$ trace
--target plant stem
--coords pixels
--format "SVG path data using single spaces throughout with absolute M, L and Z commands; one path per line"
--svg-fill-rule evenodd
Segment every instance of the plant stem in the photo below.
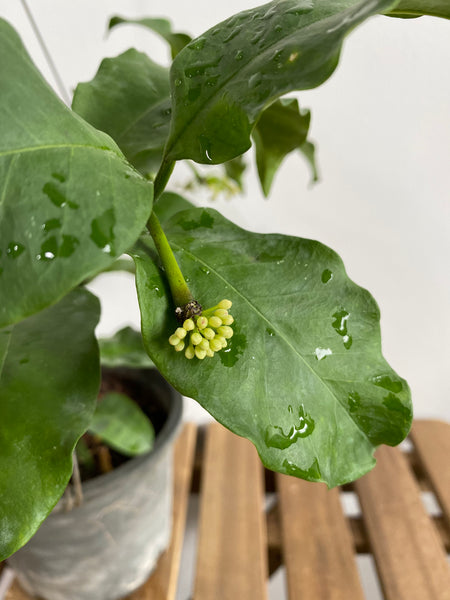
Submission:
M 165 234 L 157 217 L 153 211 L 147 223 L 147 226 L 155 244 L 162 262 L 170 287 L 173 300 L 177 307 L 183 307 L 188 303 L 192 301 L 193 297 L 173 253 Z
M 75 450 L 73 453 L 73 464 L 72 483 L 74 488 L 75 496 L 75 506 L 80 506 L 83 501 L 83 494 L 78 460 Z
M 165 188 L 175 165 L 175 161 L 169 161 L 163 160 L 154 182 L 154 204 L 159 199 Z

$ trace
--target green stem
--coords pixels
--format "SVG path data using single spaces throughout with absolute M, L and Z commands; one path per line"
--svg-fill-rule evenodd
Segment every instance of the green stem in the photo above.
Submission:
M 154 182 L 154 204 L 157 201 L 163 192 L 171 175 L 175 165 L 175 161 L 169 161 L 163 160 Z
M 189 289 L 182 273 L 173 253 L 166 236 L 157 217 L 153 211 L 147 223 L 147 226 L 155 244 L 162 262 L 170 287 L 173 300 L 177 307 L 183 307 L 189 302 L 194 299 Z

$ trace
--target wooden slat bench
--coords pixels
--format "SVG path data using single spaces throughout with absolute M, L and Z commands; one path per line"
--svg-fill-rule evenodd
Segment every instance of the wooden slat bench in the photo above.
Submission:
M 450 575 L 446 553 L 450 553 L 450 425 L 437 421 L 416 421 L 411 432 L 409 450 L 381 447 L 377 453 L 378 467 L 357 482 L 338 489 L 328 490 L 325 485 L 310 483 L 264 470 L 252 445 L 215 423 L 202 430 L 191 424 L 186 424 L 178 440 L 175 452 L 175 476 L 174 525 L 171 546 L 161 558 L 156 571 L 141 589 L 129 596 L 127 600 L 175 600 L 189 499 L 200 493 L 200 510 L 196 567 L 192 600 L 268 600 L 267 581 L 283 564 L 286 568 L 287 596 L 289 600 L 362 600 L 366 598 L 360 582 L 356 558 L 358 554 L 370 554 L 375 561 L 380 587 L 385 600 L 450 600 Z M 356 494 L 361 508 L 361 514 L 346 515 L 343 509 L 342 495 L 349 492 Z M 421 497 L 423 491 L 435 494 L 440 507 L 439 513 L 428 514 Z M 6 600 L 30 600 L 14 581 L 6 595 Z

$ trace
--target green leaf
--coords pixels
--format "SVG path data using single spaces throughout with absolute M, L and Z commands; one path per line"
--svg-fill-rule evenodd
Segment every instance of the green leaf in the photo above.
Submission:
M 193 39 L 188 35 L 184 33 L 177 33 L 172 31 L 172 26 L 169 20 L 158 18 L 128 19 L 117 16 L 111 18 L 109 25 L 109 29 L 121 24 L 132 24 L 144 26 L 156 33 L 169 43 L 171 49 L 172 57 L 173 58 Z
M 153 365 L 144 348 L 141 333 L 129 327 L 125 327 L 115 333 L 113 337 L 107 338 L 99 339 L 101 365 L 108 367 L 115 367 L 122 366 L 138 368 L 143 368 L 152 367 Z
M 166 148 L 166 162 L 189 158 L 201 163 L 221 163 L 244 153 L 250 146 L 250 134 L 262 110 L 279 97 L 291 91 L 314 88 L 324 82 L 336 68 L 343 39 L 347 33 L 370 16 L 387 10 L 395 3 L 391 0 L 376 0 L 372 2 L 352 0 L 317 0 L 313 3 L 309 0 L 277 0 L 238 14 L 211 29 L 187 45 L 174 60 L 171 71 L 171 82 L 173 102 L 173 117 L 170 135 Z
M 103 396 L 98 403 L 88 431 L 98 436 L 108 445 L 119 452 L 127 456 L 133 456 L 145 453 L 151 450 L 154 440 L 154 429 L 149 419 L 136 403 L 130 398 L 124 394 L 111 392 Z
M 77 288 L 57 304 L 13 326 L 0 330 L 0 560 L 4 559 L 26 543 L 52 509 L 65 489 L 72 472 L 72 452 L 78 439 L 87 428 L 93 414 L 100 381 L 98 349 L 94 334 L 99 315 L 99 301 L 85 290 Z
M 169 78 L 169 69 L 159 66 L 142 53 L 131 49 L 116 57 L 103 59 L 96 76 L 89 82 L 81 83 L 76 88 L 73 101 L 73 110 L 96 128 L 109 134 L 117 143 L 128 160 L 142 172 L 154 174 L 158 171 L 169 130 L 171 109 Z
M 393 9 L 386 13 L 389 16 L 406 18 L 417 17 L 426 15 L 440 17 L 450 19 L 450 2 L 447 0 L 400 0 Z
M 0 326 L 16 322 L 52 304 L 81 282 L 109 265 L 133 243 L 142 231 L 151 210 L 153 186 L 130 167 L 111 138 L 88 125 L 58 99 L 32 63 L 16 33 L 5 21 L 0 20 L 0 54 L 1 58 L 0 103 Z
M 169 293 L 161 295 L 154 290 L 168 287 L 164 275 L 153 259 L 152 243 L 149 237 L 141 238 L 135 248 L 138 293 L 142 316 L 144 343 L 156 366 L 167 380 L 183 394 L 194 398 L 220 422 L 239 435 L 249 438 L 255 445 L 265 465 L 274 470 L 335 486 L 356 479 L 374 466 L 373 451 L 380 444 L 397 445 L 408 432 L 411 421 L 411 406 L 408 385 L 387 364 L 381 353 L 378 307 L 369 293 L 348 279 L 338 254 L 316 241 L 280 235 L 261 235 L 242 230 L 212 210 L 198 208 L 178 213 L 164 226 L 167 236 L 195 297 L 206 309 L 226 297 L 233 302 L 234 332 L 228 347 L 211 358 L 188 360 L 169 345 L 168 338 L 177 326 Z
M 169 220 L 173 215 L 183 210 L 193 208 L 193 204 L 183 197 L 173 192 L 164 192 L 154 207 L 154 211 L 162 225 Z
M 244 191 L 243 176 L 247 166 L 245 161 L 242 155 L 224 163 L 225 172 L 228 178 L 235 182 L 241 192 Z
M 297 149 L 302 150 L 306 141 L 310 124 L 310 110 L 300 111 L 297 99 L 283 99 L 275 102 L 264 111 L 258 121 L 253 131 L 258 172 L 264 195 L 268 196 L 276 172 L 287 155 Z M 313 177 L 315 172 L 313 167 Z

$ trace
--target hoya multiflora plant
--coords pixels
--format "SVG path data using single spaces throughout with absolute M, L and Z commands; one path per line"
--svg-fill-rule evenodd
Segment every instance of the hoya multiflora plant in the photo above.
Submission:
M 381 355 L 378 307 L 369 293 L 348 279 L 339 256 L 319 242 L 276 234 L 264 235 L 246 232 L 211 209 L 194 208 L 188 201 L 165 190 L 176 161 L 183 159 L 205 164 L 223 164 L 226 178 L 242 186 L 243 154 L 253 144 L 263 191 L 268 194 L 276 169 L 288 152 L 299 150 L 314 168 L 314 148 L 308 139 L 309 113 L 284 94 L 321 85 L 336 68 L 344 35 L 375 13 L 388 13 L 395 16 L 450 15 L 448 1 L 383 0 L 278 0 L 231 17 L 195 39 L 173 32 L 162 19 L 143 19 L 138 25 L 151 27 L 169 41 L 174 59 L 170 70 L 156 64 L 148 57 L 133 50 L 103 62 L 93 81 L 78 85 L 71 110 L 61 103 L 40 75 L 11 26 L 0 20 L 0 427 L 0 560 L 25 544 L 61 496 L 71 473 L 73 448 L 87 428 L 102 429 L 94 413 L 99 381 L 99 353 L 94 331 L 99 315 L 99 303 L 82 285 L 101 271 L 125 265 L 117 260 L 125 251 L 133 257 L 142 321 L 142 340 L 151 361 L 179 391 L 198 400 L 221 424 L 253 441 L 265 465 L 274 470 L 334 486 L 355 479 L 374 466 L 373 452 L 379 444 L 397 444 L 406 436 L 412 419 L 408 384 L 394 372 Z M 112 364 L 125 360 L 135 365 L 150 364 L 142 355 L 142 341 L 126 329 L 102 346 L 102 356 Z

